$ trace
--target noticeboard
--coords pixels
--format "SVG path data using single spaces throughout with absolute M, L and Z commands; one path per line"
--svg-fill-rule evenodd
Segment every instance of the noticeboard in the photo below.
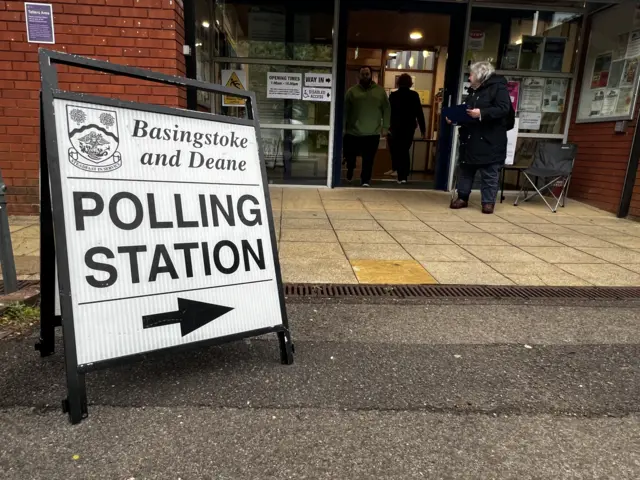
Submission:
M 584 67 L 576 123 L 608 122 L 612 121 L 629 120 L 633 118 L 638 90 L 640 63 L 640 24 L 637 19 L 636 11 L 640 8 L 636 1 L 626 1 L 594 15 L 592 22 Z
M 47 67 L 43 67 L 43 108 L 60 292 L 60 300 L 70 398 L 75 375 L 155 351 L 228 341 L 266 333 L 279 333 L 283 364 L 293 361 L 264 162 L 261 157 L 253 94 L 242 92 L 253 117 L 240 119 L 53 90 Z M 198 84 L 216 93 L 241 95 L 216 85 Z M 161 74 L 135 72 L 146 79 L 167 79 Z M 85 61 L 102 65 L 105 72 L 128 67 L 109 68 L 103 62 Z M 195 81 L 170 77 L 175 83 Z M 77 412 L 71 413 L 72 421 L 79 421 Z M 68 59 L 63 53 L 53 57 Z

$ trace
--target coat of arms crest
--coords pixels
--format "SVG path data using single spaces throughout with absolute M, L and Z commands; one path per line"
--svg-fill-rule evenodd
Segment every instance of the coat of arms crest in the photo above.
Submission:
M 82 106 L 67 106 L 67 114 L 68 136 L 73 146 L 69 149 L 69 161 L 76 167 L 86 171 L 100 173 L 114 171 L 122 165 L 121 154 L 117 151 L 119 144 L 119 139 L 117 115 L 115 111 Z

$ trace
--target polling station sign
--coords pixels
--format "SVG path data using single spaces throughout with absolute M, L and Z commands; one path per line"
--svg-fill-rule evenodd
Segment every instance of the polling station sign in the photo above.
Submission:
M 282 364 L 292 364 L 294 350 L 288 325 L 264 161 L 259 147 L 261 142 L 255 93 L 42 49 L 39 53 L 42 84 L 41 105 L 41 208 L 42 212 L 41 245 L 43 250 L 41 327 L 40 341 L 36 346 L 43 357 L 55 353 L 55 326 L 62 325 L 68 396 L 61 403 L 73 424 L 89 415 L 85 373 L 117 363 L 127 363 L 153 352 L 169 353 L 188 348 L 218 344 L 258 335 L 277 334 Z M 148 105 L 58 90 L 56 64 L 78 67 L 144 81 L 243 98 L 245 118 L 234 118 L 163 106 Z
M 254 126 L 224 123 L 201 117 L 156 113 L 141 106 L 118 107 L 105 101 L 100 103 L 55 98 L 54 107 L 65 230 L 78 366 L 211 339 L 276 327 L 283 322 L 272 235 Z

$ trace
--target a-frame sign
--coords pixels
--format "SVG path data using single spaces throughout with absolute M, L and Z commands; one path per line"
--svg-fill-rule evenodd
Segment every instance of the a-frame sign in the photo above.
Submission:
M 84 373 L 116 363 L 128 362 L 149 353 L 222 343 L 252 336 L 277 333 L 283 364 L 293 363 L 293 347 L 288 326 L 265 166 L 261 153 L 255 96 L 249 92 L 41 49 L 42 99 L 42 297 L 41 340 L 38 347 L 42 355 L 53 353 L 56 299 L 59 294 L 67 377 L 68 395 L 63 404 L 74 424 L 88 415 Z M 237 118 L 61 91 L 57 87 L 57 64 L 244 98 L 247 118 Z M 56 264 L 60 293 L 55 288 Z

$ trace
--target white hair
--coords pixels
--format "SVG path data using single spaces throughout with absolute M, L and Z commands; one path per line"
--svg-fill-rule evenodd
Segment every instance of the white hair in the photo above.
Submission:
M 479 84 L 484 82 L 495 73 L 495 69 L 490 62 L 482 61 L 484 62 L 477 62 L 471 65 L 470 72 L 474 74 Z

